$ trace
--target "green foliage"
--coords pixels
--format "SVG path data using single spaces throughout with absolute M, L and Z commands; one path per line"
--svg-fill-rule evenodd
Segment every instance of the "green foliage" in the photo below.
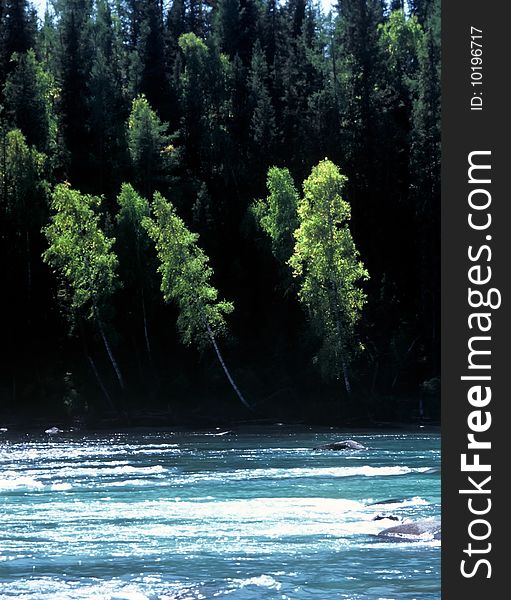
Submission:
M 256 147 L 256 155 L 262 155 L 267 160 L 271 159 L 270 153 L 273 151 L 274 141 L 276 134 L 275 112 L 273 107 L 267 85 L 268 75 L 268 69 L 262 49 L 258 41 L 254 48 L 248 82 L 248 86 L 253 113 L 252 112 L 251 132 L 253 141 Z
M 233 303 L 218 299 L 218 291 L 210 282 L 214 272 L 209 265 L 209 259 L 197 244 L 198 235 L 190 232 L 183 221 L 177 214 L 173 205 L 157 192 L 152 203 L 153 218 L 144 218 L 143 223 L 155 245 L 160 263 L 158 270 L 162 278 L 161 289 L 165 302 L 175 302 L 180 310 L 177 323 L 184 344 L 195 343 L 202 346 L 211 342 L 211 335 L 216 336 L 226 332 L 225 315 L 231 313 L 234 308 Z
M 4 221 L 0 230 L 0 235 L 5 236 L 7 243 L 7 253 L 18 252 L 23 248 L 27 255 L 25 260 L 29 266 L 32 260 L 29 246 L 31 236 L 38 235 L 46 217 L 47 184 L 43 178 L 46 156 L 27 144 L 22 132 L 18 130 L 0 133 L 0 221 Z
M 392 12 L 386 22 L 380 26 L 380 40 L 387 58 L 386 63 L 392 74 L 400 79 L 406 78 L 408 85 L 418 68 L 417 55 L 417 50 L 421 42 L 422 34 L 422 29 L 415 16 L 407 18 L 403 10 L 399 9 Z
M 52 156 L 56 151 L 57 123 L 54 111 L 54 105 L 58 92 L 52 75 L 46 71 L 41 63 L 37 61 L 34 50 L 30 50 L 25 54 L 14 54 L 12 58 L 12 70 L 6 81 L 4 88 L 4 94 L 7 114 L 12 125 L 20 129 L 24 134 L 29 145 L 33 145 L 40 151 Z
M 116 273 L 118 260 L 113 250 L 114 239 L 107 237 L 100 227 L 100 216 L 96 213 L 101 203 L 101 197 L 81 194 L 78 190 L 73 189 L 67 184 L 59 184 L 54 189 L 51 200 L 52 215 L 49 224 L 43 229 L 49 245 L 42 258 L 59 277 L 64 286 L 62 291 L 69 305 L 73 324 L 81 317 L 95 321 L 103 318 L 113 294 L 119 285 Z
M 252 205 L 252 210 L 261 228 L 271 238 L 272 252 L 281 264 L 286 264 L 293 252 L 294 242 L 293 234 L 298 225 L 297 211 L 299 199 L 293 180 L 288 169 L 284 168 L 271 167 L 268 172 L 267 181 L 267 188 L 270 195 L 264 200 L 260 200 Z
M 148 217 L 150 213 L 149 204 L 147 200 L 139 195 L 130 184 L 123 183 L 117 201 L 120 208 L 116 218 L 118 224 L 121 229 L 131 230 L 139 245 L 142 239 L 146 234 L 145 230 L 142 225 L 143 217 Z
M 116 216 L 117 228 L 117 238 L 119 253 L 123 255 L 125 267 L 123 277 L 125 282 L 137 283 L 146 278 L 148 258 L 147 254 L 149 243 L 146 230 L 143 226 L 143 220 L 151 214 L 148 201 L 139 195 L 130 184 L 123 183 L 117 199 L 119 206 L 119 211 Z M 140 280 L 131 282 L 133 278 Z
M 346 367 L 355 348 L 354 331 L 367 297 L 360 284 L 368 278 L 368 273 L 359 258 L 348 224 L 351 214 L 350 205 L 340 196 L 346 179 L 332 162 L 324 160 L 317 165 L 303 185 L 304 195 L 298 205 L 299 226 L 295 233 L 296 242 L 294 253 L 289 262 L 295 275 L 300 281 L 299 299 L 308 310 L 313 328 L 322 341 L 321 364 L 328 375 L 338 378 Z
M 124 290 L 115 298 L 123 307 L 116 320 L 123 363 L 142 378 L 148 364 L 142 356 L 142 319 L 147 350 L 155 371 L 167 355 L 185 363 L 189 359 L 158 325 L 162 308 L 158 301 L 155 251 L 142 222 L 151 218 L 148 204 L 155 191 L 171 198 L 184 222 L 201 235 L 201 246 L 214 263 L 218 284 L 239 306 L 236 334 L 254 372 L 264 374 L 267 347 L 283 358 L 269 367 L 272 380 L 293 381 L 302 388 L 299 372 L 309 354 L 309 338 L 301 335 L 304 317 L 292 300 L 298 286 L 323 349 L 317 360 L 325 372 L 339 374 L 356 348 L 357 321 L 368 349 L 356 362 L 357 388 L 368 395 L 414 393 L 421 382 L 438 376 L 439 330 L 440 5 L 439 0 L 338 0 L 327 17 L 311 0 L 171 0 L 52 0 L 42 24 L 27 0 L 0 0 L 0 258 L 12 325 L 12 348 L 0 377 L 0 389 L 10 388 L 12 374 L 27 360 L 26 349 L 52 345 L 55 357 L 65 350 L 48 270 L 39 257 L 46 246 L 41 230 L 48 221 L 49 183 L 70 181 L 70 194 L 102 196 L 101 221 L 105 240 L 117 239 L 108 252 L 119 255 L 119 268 L 111 276 L 115 289 L 118 271 Z M 354 217 L 349 226 L 372 277 L 363 288 L 370 300 L 362 313 L 361 276 L 356 277 L 357 251 L 346 236 L 348 212 L 342 213 L 343 224 L 333 228 L 334 250 L 328 254 L 324 238 L 293 258 L 294 280 L 288 262 L 295 249 L 294 230 L 309 231 L 316 208 L 304 221 L 298 214 L 299 195 L 292 182 L 302 182 L 325 155 L 348 177 L 341 192 L 350 201 Z M 209 334 L 192 296 L 183 293 L 182 327 L 190 341 L 204 341 Z M 246 212 L 254 198 L 265 198 L 251 207 L 277 261 L 257 249 Z M 76 292 L 75 317 L 90 317 L 93 292 Z M 109 283 L 98 297 L 103 318 L 114 303 Z M 89 326 L 83 331 L 91 358 L 99 340 L 96 322 L 93 337 Z M 60 273 L 69 307 L 75 294 L 63 268 L 52 267 Z M 80 196 L 79 206 L 98 219 L 97 204 Z M 312 274 L 331 261 L 334 282 Z M 187 254 L 200 256 L 196 236 L 183 244 Z M 190 262 L 209 274 L 206 258 Z M 36 381 L 36 351 L 29 380 Z M 395 386 L 397 364 L 404 364 Z M 342 251 L 355 258 L 341 262 Z
M 1 134 L 0 175 L 0 199 L 5 211 L 19 221 L 32 221 L 36 215 L 40 214 L 40 202 L 38 207 L 37 197 L 44 193 L 45 187 L 42 176 L 46 158 L 44 154 L 29 146 L 23 134 L 20 130 L 15 129 Z
M 150 196 L 165 180 L 165 173 L 169 154 L 173 152 L 173 147 L 169 145 L 169 139 L 166 133 L 167 126 L 161 122 L 156 113 L 151 107 L 147 99 L 143 96 L 139 96 L 133 100 L 131 112 L 128 121 L 128 144 L 135 180 L 140 191 L 146 196 Z

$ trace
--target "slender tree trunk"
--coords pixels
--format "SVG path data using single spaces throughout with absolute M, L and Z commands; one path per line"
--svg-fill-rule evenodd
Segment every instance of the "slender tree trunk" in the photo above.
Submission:
M 117 362 L 114 355 L 107 337 L 101 320 L 97 317 L 97 322 L 100 333 L 106 350 L 113 368 L 115 372 L 120 386 L 123 391 L 125 388 L 124 380 L 121 371 Z
M 347 365 L 342 349 L 343 350 L 341 326 L 342 321 L 341 314 L 339 307 L 339 292 L 336 279 L 333 273 L 333 250 L 330 250 L 328 258 L 330 266 L 330 283 L 334 296 L 333 298 L 334 310 L 336 317 L 336 326 L 340 349 L 339 352 L 340 356 L 340 360 L 346 391 L 350 397 L 352 392 Z M 330 249 L 334 248 L 333 229 L 333 220 L 329 204 L 328 206 L 328 219 L 329 233 Z
M 419 338 L 419 336 L 417 336 L 412 342 L 410 346 L 408 348 L 398 367 L 398 368 L 394 377 L 391 385 L 391 389 L 394 389 L 398 380 L 403 367 L 406 360 L 408 356 L 414 347 Z
M 150 343 L 148 331 L 147 317 L 146 310 L 144 290 L 142 285 L 141 294 L 141 300 L 143 320 L 144 334 L 147 353 L 151 362 L 152 362 L 152 356 Z
M 104 396 L 107 401 L 108 406 L 112 411 L 116 412 L 115 406 L 109 393 L 100 375 L 95 362 L 92 357 L 89 353 L 86 340 L 83 326 L 81 324 L 80 328 L 81 332 L 80 338 L 81 337 L 83 348 L 84 353 L 91 368 L 94 374 L 100 388 Z
M 348 369 L 345 361 L 343 357 L 341 360 L 343 373 L 344 381 L 347 393 L 351 396 L 352 391 L 350 382 L 349 378 Z
M 217 355 L 219 361 L 229 382 L 242 404 L 248 409 L 253 410 L 246 400 L 234 381 L 224 361 L 218 346 L 215 338 L 208 323 L 206 324 L 207 330 L 208 335 Z
M 106 399 L 110 409 L 113 411 L 116 411 L 112 400 L 100 375 L 95 363 L 91 355 L 86 351 L 86 356 L 91 368 L 102 391 Z
M 26 232 L 26 248 L 27 270 L 27 289 L 28 301 L 30 302 L 31 295 L 32 289 L 32 275 L 31 256 L 30 237 L 28 229 Z

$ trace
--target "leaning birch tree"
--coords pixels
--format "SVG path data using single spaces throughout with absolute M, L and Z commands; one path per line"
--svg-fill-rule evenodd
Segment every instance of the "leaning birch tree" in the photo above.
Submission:
M 152 206 L 153 216 L 144 218 L 143 224 L 154 243 L 160 263 L 158 270 L 162 278 L 161 289 L 165 302 L 175 302 L 179 310 L 177 325 L 183 343 L 188 345 L 195 343 L 199 348 L 210 345 L 214 348 L 217 357 L 229 382 L 242 404 L 247 408 L 252 409 L 236 384 L 223 358 L 216 339 L 227 332 L 225 316 L 234 310 L 233 302 L 218 299 L 218 291 L 210 282 L 213 272 L 207 256 L 197 244 L 198 235 L 189 231 L 182 219 L 178 216 L 174 206 L 158 192 L 154 195 Z
M 63 284 L 63 293 L 67 301 L 70 316 L 73 326 L 87 321 L 92 323 L 97 327 L 121 389 L 125 388 L 124 379 L 106 332 L 106 321 L 111 298 L 119 284 L 116 272 L 118 261 L 112 248 L 115 240 L 106 236 L 100 226 L 100 216 L 96 213 L 102 199 L 100 197 L 82 194 L 65 183 L 56 186 L 51 198 L 51 213 L 50 223 L 43 230 L 49 245 L 42 258 L 59 277 Z M 91 365 L 97 377 L 97 370 L 89 358 Z M 105 390 L 101 381 L 100 386 Z

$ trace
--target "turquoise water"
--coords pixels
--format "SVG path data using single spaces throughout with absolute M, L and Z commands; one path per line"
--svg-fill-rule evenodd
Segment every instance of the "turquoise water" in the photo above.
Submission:
M 345 435 L 333 431 L 295 430 L 282 427 L 264 431 L 175 433 L 62 433 L 55 436 L 0 433 L 0 598 L 127 600 L 176 600 L 226 598 L 234 600 L 318 599 L 431 599 L 440 597 L 440 542 L 427 539 L 416 542 L 386 542 L 375 536 L 380 530 L 397 524 L 389 519 L 374 521 L 375 515 L 392 514 L 406 520 L 440 517 L 440 480 L 438 472 L 427 472 L 440 464 L 440 440 L 437 433 L 361 433 Z M 366 451 L 346 453 L 311 450 L 319 444 L 351 437 L 370 448 Z M 368 504 L 395 497 L 406 501 L 372 507 Z

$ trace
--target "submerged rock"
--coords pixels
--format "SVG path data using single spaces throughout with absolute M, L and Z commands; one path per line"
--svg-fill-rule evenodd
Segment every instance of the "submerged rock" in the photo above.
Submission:
M 398 521 L 402 520 L 398 516 L 390 514 L 378 514 L 372 520 L 374 521 L 385 520 L 385 519 L 394 521 Z
M 425 474 L 440 474 L 441 472 L 441 471 L 440 467 L 432 467 L 423 472 Z
M 367 450 L 367 447 L 353 440 L 344 440 L 342 441 L 338 441 L 331 443 L 322 445 L 318 447 L 314 448 L 314 450 L 331 450 L 335 451 L 350 450 Z
M 387 499 L 380 501 L 370 503 L 368 506 L 374 506 L 390 504 L 398 504 L 403 503 L 410 500 L 409 498 L 390 498 L 392 499 Z
M 59 433 L 61 433 L 64 431 L 56 427 L 52 427 L 46 430 L 45 429 L 45 433 L 49 435 L 55 435 Z
M 390 541 L 402 542 L 403 541 L 416 541 L 441 540 L 441 522 L 438 520 L 424 520 L 408 523 L 404 523 L 385 529 L 377 534 L 378 538 L 383 538 Z

